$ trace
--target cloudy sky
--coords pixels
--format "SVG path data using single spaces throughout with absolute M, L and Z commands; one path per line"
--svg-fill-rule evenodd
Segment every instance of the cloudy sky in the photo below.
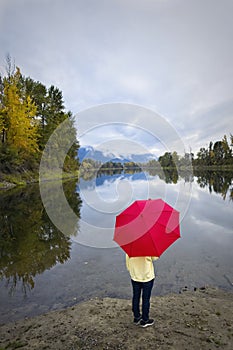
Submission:
M 48 86 L 55 85 L 62 90 L 66 108 L 76 114 L 86 117 L 85 110 L 91 110 L 95 115 L 95 106 L 106 104 L 118 103 L 140 106 L 159 114 L 180 136 L 187 150 L 191 148 L 194 153 L 202 146 L 207 147 L 210 141 L 215 141 L 233 132 L 232 126 L 233 116 L 233 0 L 227 0 L 5 0 L 0 0 L 0 72 L 4 74 L 5 56 L 8 52 L 12 56 L 24 75 L 28 75 Z M 83 138 L 83 143 L 94 143 L 94 138 L 98 139 L 98 144 L 107 140 L 105 136 L 114 134 L 114 138 L 132 138 L 133 115 L 124 120 L 131 128 L 116 127 L 117 115 L 108 128 L 109 132 L 96 127 L 96 135 Z M 148 133 L 151 128 L 144 115 L 145 132 L 137 132 L 137 142 L 150 149 L 156 149 Z M 101 115 L 97 121 L 102 125 Z M 167 138 L 171 137 L 168 131 Z M 166 136 L 163 142 L 167 143 Z

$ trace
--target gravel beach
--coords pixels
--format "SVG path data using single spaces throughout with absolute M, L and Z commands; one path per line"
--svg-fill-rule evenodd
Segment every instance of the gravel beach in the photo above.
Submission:
M 28 318 L 0 326 L 0 349 L 50 349 L 54 350 L 65 349 L 97 349 L 101 350 L 110 349 L 138 350 L 147 349 L 209 349 L 233 349 L 233 293 L 224 291 L 216 288 L 205 287 L 192 291 L 184 291 L 179 294 L 171 294 L 163 296 L 152 297 L 150 316 L 155 319 L 155 324 L 144 329 L 139 326 L 135 326 L 132 322 L 131 300 L 108 298 L 96 298 L 76 305 L 63 310 L 55 311 L 32 318 Z

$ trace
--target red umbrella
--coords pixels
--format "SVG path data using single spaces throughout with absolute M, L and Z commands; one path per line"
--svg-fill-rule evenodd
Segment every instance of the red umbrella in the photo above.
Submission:
M 121 248 L 127 253 L 129 257 L 146 256 L 155 256 L 159 257 L 166 249 L 180 237 L 179 218 L 179 212 L 173 208 L 161 199 L 137 200 L 133 203 L 116 217 L 114 236 L 114 241 L 118 243 Z

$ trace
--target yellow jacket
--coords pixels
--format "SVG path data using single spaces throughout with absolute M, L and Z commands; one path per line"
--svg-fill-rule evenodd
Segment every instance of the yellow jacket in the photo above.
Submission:
M 156 277 L 155 276 L 153 262 L 155 260 L 159 258 L 157 257 L 152 257 L 148 256 L 144 257 L 133 257 L 129 258 L 129 257 L 126 253 L 126 266 L 130 274 L 132 280 L 140 282 L 147 282 L 151 280 Z

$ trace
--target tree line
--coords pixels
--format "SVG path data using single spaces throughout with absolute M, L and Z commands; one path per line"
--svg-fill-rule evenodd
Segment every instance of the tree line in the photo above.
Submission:
M 188 153 L 187 152 L 182 156 L 178 155 L 176 151 L 172 152 L 165 152 L 165 154 L 159 157 L 158 161 L 152 160 L 146 164 L 150 167 L 158 166 L 158 162 L 163 168 L 178 167 L 178 168 L 187 167 L 191 165 L 195 167 L 206 166 L 233 166 L 233 135 L 230 133 L 230 139 L 229 142 L 226 135 L 223 136 L 222 140 L 219 140 L 214 143 L 211 140 L 208 148 L 201 147 L 196 156 L 196 158 L 192 152 Z
M 197 152 L 196 158 L 193 153 L 185 152 L 183 156 L 179 155 L 176 151 L 172 152 L 166 152 L 157 159 L 152 159 L 145 163 L 125 162 L 125 163 L 109 161 L 103 164 L 99 161 L 90 158 L 82 160 L 82 165 L 80 169 L 80 175 L 84 177 L 88 173 L 95 172 L 97 169 L 99 173 L 106 170 L 106 169 L 120 172 L 139 169 L 148 170 L 154 169 L 158 171 L 161 169 L 189 169 L 191 165 L 192 167 L 213 166 L 233 166 L 233 136 L 231 133 L 229 142 L 225 134 L 222 140 L 214 142 L 210 141 L 208 149 L 203 147 Z
M 7 173 L 21 172 L 25 171 L 37 171 L 38 169 L 42 153 L 49 138 L 58 125 L 67 119 L 70 121 L 70 133 L 76 136 L 76 129 L 74 125 L 74 119 L 70 111 L 66 112 L 61 91 L 53 85 L 48 88 L 40 82 L 34 80 L 30 77 L 23 76 L 19 67 L 15 67 L 12 63 L 11 58 L 7 57 L 6 75 L 0 75 L 0 171 Z M 66 157 L 63 170 L 68 171 L 78 170 L 78 166 L 77 153 L 79 146 L 78 140 L 70 149 Z
M 229 142 L 226 135 L 223 136 L 222 140 L 216 141 L 214 144 L 211 140 L 208 148 L 206 148 L 202 147 L 197 154 L 197 158 L 194 161 L 194 165 L 205 165 L 209 166 L 216 165 L 233 165 L 233 136 L 231 133 Z

